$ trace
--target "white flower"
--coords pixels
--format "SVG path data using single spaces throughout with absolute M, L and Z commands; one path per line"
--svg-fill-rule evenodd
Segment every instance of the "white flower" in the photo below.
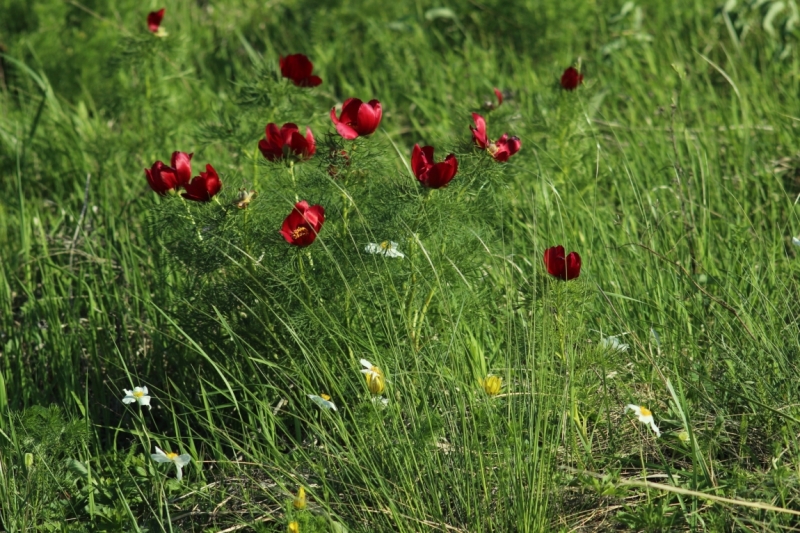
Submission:
M 630 345 L 620 342 L 620 336 L 611 336 L 601 339 L 600 344 L 603 348 L 606 348 L 612 351 L 623 352 L 627 351 Z
M 629 410 L 633 411 L 637 416 L 639 421 L 645 424 L 649 424 L 651 428 L 658 438 L 661 434 L 659 429 L 655 424 L 651 411 L 645 407 L 631 404 L 627 404 L 625 408 L 625 413 Z
M 796 237 L 792 237 L 792 244 L 796 246 L 800 246 L 800 238 Z
M 177 479 L 182 480 L 182 467 L 190 463 L 191 459 L 191 456 L 187 454 L 179 455 L 175 453 L 166 453 L 158 447 L 155 447 L 156 453 L 151 455 L 151 457 L 155 462 L 162 463 L 166 463 L 170 462 L 176 465 L 177 473 Z
M 360 364 L 366 368 L 361 369 L 361 372 L 366 375 L 371 377 L 376 376 L 382 377 L 382 373 L 380 369 L 367 360 L 365 359 L 360 359 Z
M 371 398 L 372 404 L 381 409 L 383 409 L 387 407 L 389 403 L 389 399 L 382 396 L 374 396 Z
M 123 403 L 128 404 L 136 402 L 141 406 L 146 406 L 151 407 L 150 404 L 151 397 L 148 394 L 148 390 L 146 386 L 144 387 L 134 387 L 133 391 L 125 389 L 123 389 L 125 396 L 122 400 Z
M 385 241 L 379 244 L 377 243 L 370 243 L 364 248 L 367 253 L 383 255 L 386 257 L 397 258 L 405 258 L 404 254 L 397 249 L 398 244 L 393 241 Z
M 326 394 L 317 395 L 309 394 L 307 396 L 318 405 L 323 409 L 338 411 L 337 407 L 330 399 L 331 397 Z

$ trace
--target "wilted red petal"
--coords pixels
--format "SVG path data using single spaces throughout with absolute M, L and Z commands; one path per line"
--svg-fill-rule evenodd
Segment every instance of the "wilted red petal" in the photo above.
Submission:
M 161 23 L 165 13 L 165 8 L 163 8 L 158 11 L 154 12 L 150 12 L 147 17 L 147 21 L 149 30 L 154 33 L 158 32 Z
M 571 91 L 575 89 L 582 83 L 583 79 L 583 75 L 574 67 L 571 66 L 566 69 L 562 75 L 560 82 L 562 87 L 566 90 Z

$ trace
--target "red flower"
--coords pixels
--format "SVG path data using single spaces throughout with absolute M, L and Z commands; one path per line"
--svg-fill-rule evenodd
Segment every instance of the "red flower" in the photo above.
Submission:
M 475 127 L 470 126 L 475 144 L 482 149 L 487 150 L 494 159 L 499 162 L 504 162 L 521 149 L 521 142 L 519 138 L 515 136 L 509 138 L 505 133 L 496 141 L 491 141 L 486 132 L 486 126 L 484 118 L 477 113 L 473 113 L 472 116 L 475 123 Z
M 344 138 L 350 140 L 373 133 L 377 129 L 382 117 L 382 109 L 379 100 L 372 100 L 367 103 L 363 103 L 360 99 L 350 98 L 344 102 L 339 118 L 336 118 L 335 107 L 331 109 L 330 116 L 338 133 Z
M 157 33 L 165 13 L 165 8 L 163 8 L 158 11 L 150 12 L 147 17 L 147 21 L 149 30 L 153 33 Z
M 298 126 L 292 123 L 286 123 L 279 130 L 276 124 L 270 122 L 266 127 L 266 138 L 259 141 L 259 148 L 265 158 L 270 161 L 275 161 L 285 157 L 290 157 L 292 156 L 301 161 L 309 159 L 316 152 L 316 144 L 311 130 L 307 127 L 305 138 L 300 134 Z
M 426 146 L 422 148 L 416 143 L 412 152 L 411 165 L 413 173 L 421 184 L 426 187 L 436 189 L 447 186 L 457 172 L 458 166 L 457 160 L 453 154 L 449 154 L 442 163 L 434 163 L 434 148 L 431 146 Z
M 171 157 L 171 166 L 167 166 L 162 161 L 157 161 L 152 165 L 151 169 L 145 169 L 146 177 L 149 185 L 154 191 L 163 196 L 170 190 L 177 189 L 186 185 L 191 178 L 191 159 L 193 155 L 182 152 L 174 151 Z
M 303 54 L 295 54 L 284 57 L 280 55 L 279 62 L 282 76 L 291 80 L 296 86 L 305 87 L 316 87 L 322 83 L 321 78 L 312 74 L 313 66 L 312 62 Z
M 547 249 L 544 254 L 544 262 L 549 274 L 564 281 L 568 281 L 579 277 L 581 265 L 581 258 L 577 252 L 570 252 L 565 258 L 565 251 L 563 246 L 559 245 Z
M 575 90 L 578 86 L 582 84 L 583 79 L 583 75 L 574 67 L 570 66 L 564 72 L 560 80 L 560 83 L 563 89 L 570 91 Z
M 210 164 L 206 164 L 206 172 L 201 172 L 199 176 L 195 176 L 190 183 L 185 185 L 186 192 L 182 194 L 183 197 L 190 200 L 202 202 L 207 202 L 220 191 L 222 184 L 214 168 Z
M 280 232 L 289 244 L 301 247 L 307 246 L 313 243 L 325 220 L 324 209 L 320 204 L 309 206 L 305 200 L 296 204 L 294 209 L 285 219 L 282 225 Z

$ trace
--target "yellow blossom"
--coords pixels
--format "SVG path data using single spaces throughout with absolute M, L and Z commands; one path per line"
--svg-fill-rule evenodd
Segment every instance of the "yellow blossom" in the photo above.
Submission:
M 368 389 L 372 395 L 381 395 L 385 388 L 385 378 L 380 368 L 374 365 L 365 359 L 361 359 L 361 363 L 365 368 L 360 371 L 364 373 Z
M 288 524 L 288 533 L 299 533 L 300 531 L 299 524 L 297 521 L 293 521 Z
M 298 490 L 297 494 L 293 501 L 293 505 L 295 509 L 300 510 L 304 510 L 307 506 L 307 502 L 306 495 L 304 487 L 300 486 Z
M 481 385 L 487 395 L 492 396 L 496 395 L 500 392 L 502 385 L 502 377 L 496 376 L 489 374 L 485 379 L 481 380 Z

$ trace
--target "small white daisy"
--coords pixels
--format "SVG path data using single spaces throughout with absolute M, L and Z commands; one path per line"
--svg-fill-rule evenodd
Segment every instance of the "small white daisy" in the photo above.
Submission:
M 331 400 L 330 402 L 331 397 L 326 394 L 317 395 L 309 394 L 307 396 L 324 410 L 329 410 L 338 411 L 337 407 Z
M 625 408 L 625 413 L 629 410 L 633 411 L 637 416 L 639 421 L 644 424 L 649 424 L 651 428 L 658 438 L 661 434 L 659 429 L 656 425 L 653 418 L 651 411 L 645 407 L 632 404 L 628 404 Z
M 397 249 L 398 243 L 391 241 L 385 241 L 381 243 L 369 243 L 365 248 L 365 252 L 373 254 L 377 254 L 392 258 L 405 258 L 404 254 Z
M 151 407 L 150 402 L 151 398 L 148 394 L 148 390 L 146 386 L 144 387 L 136 387 L 132 390 L 123 389 L 125 396 L 122 400 L 123 403 L 128 404 L 136 402 L 141 406 L 146 406 Z
M 381 409 L 383 409 L 387 407 L 389 403 L 389 399 L 382 396 L 373 396 L 371 399 L 372 403 L 377 407 Z
M 620 336 L 612 336 L 601 339 L 600 344 L 603 348 L 618 352 L 624 352 L 629 349 L 629 345 L 624 343 L 620 342 Z
M 166 453 L 158 447 L 155 447 L 156 453 L 151 455 L 151 457 L 155 462 L 162 463 L 172 463 L 176 466 L 177 472 L 176 478 L 181 481 L 182 477 L 182 467 L 185 466 L 191 462 L 191 456 L 187 454 L 179 455 L 175 453 Z
M 796 246 L 800 246 L 800 238 L 796 237 L 792 237 L 792 244 Z

